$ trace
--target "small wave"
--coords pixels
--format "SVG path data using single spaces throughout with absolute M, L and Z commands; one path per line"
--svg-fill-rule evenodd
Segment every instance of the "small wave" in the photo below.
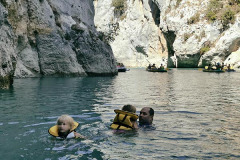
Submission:
M 43 122 L 45 123 L 40 123 L 34 124 L 26 125 L 23 127 L 29 127 L 42 125 L 49 124 L 55 124 L 57 122 Z
M 13 124 L 19 124 L 19 122 L 9 122 L 7 123 L 12 125 Z
M 51 149 L 54 151 L 61 151 L 67 148 L 64 147 L 66 146 L 61 146 L 59 147 L 55 147 Z
M 190 141 L 197 140 L 197 138 L 193 138 L 189 137 L 190 138 L 166 138 L 170 140 L 175 140 L 173 141 L 178 140 Z
M 203 114 L 201 113 L 188 111 L 171 111 L 169 112 L 164 112 L 165 114 L 174 113 L 178 113 L 191 114 Z M 163 114 L 162 112 L 161 114 Z

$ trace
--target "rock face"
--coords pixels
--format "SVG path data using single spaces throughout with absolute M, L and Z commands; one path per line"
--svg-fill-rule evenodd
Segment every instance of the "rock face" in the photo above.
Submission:
M 61 0 L 1 0 L 0 3 L 1 14 L 0 12 L 1 29 L 0 33 L 2 40 L 0 44 L 1 51 L 0 54 L 1 59 L 0 64 L 7 67 L 0 67 L 0 76 L 4 77 L 14 71 L 14 76 L 18 78 L 27 77 L 54 76 L 58 75 L 69 76 L 100 75 L 113 75 L 117 74 L 115 58 L 114 57 L 110 46 L 99 38 L 102 36 L 96 31 L 94 24 L 94 8 L 92 0 L 73 0 L 69 1 Z M 15 68 L 12 64 L 16 62 Z
M 214 0 L 200 0 L 196 1 L 188 0 L 118 0 L 125 3 L 123 8 L 120 3 L 114 5 L 114 0 L 95 0 L 94 3 L 96 14 L 94 20 L 98 30 L 112 37 L 111 44 L 114 54 L 117 60 L 131 66 L 145 66 L 149 62 L 158 64 L 166 62 L 168 67 L 202 67 L 210 63 L 214 64 L 216 62 L 228 64 L 230 63 L 237 69 L 240 65 L 240 61 L 235 54 L 240 45 L 239 32 L 240 27 L 239 14 L 236 10 L 233 17 L 231 17 L 231 11 L 236 7 L 239 2 L 230 0 L 220 1 L 220 8 L 216 10 L 217 14 L 222 15 L 223 19 L 215 19 L 211 21 L 207 20 L 207 11 Z M 226 10 L 230 7 L 230 11 Z M 230 61 L 231 58 L 235 59 Z M 223 13 L 226 13 L 226 17 Z
M 13 82 L 13 77 L 16 64 L 16 55 L 15 51 L 14 34 L 10 24 L 9 23 L 7 19 L 7 10 L 3 7 L 1 3 L 0 4 L 0 88 L 4 88 L 6 89 L 10 87 L 10 86 Z
M 146 67 L 149 63 L 153 64 L 155 62 L 158 67 L 162 63 L 166 65 L 168 58 L 168 51 L 165 38 L 159 27 L 160 11 L 158 7 L 154 2 L 146 0 L 134 0 L 124 1 L 124 8 L 116 9 L 113 4 L 114 1 L 108 0 L 96 0 L 94 4 L 95 8 L 95 15 L 94 19 L 97 30 L 102 32 L 106 35 L 113 37 L 110 40 L 110 44 L 113 50 L 114 55 L 118 62 L 123 62 L 126 66 L 135 67 Z
M 173 65 L 179 67 L 202 67 L 210 63 L 214 64 L 218 62 L 220 63 L 224 62 L 226 66 L 228 64 L 233 65 L 236 69 L 240 67 L 240 61 L 239 56 L 234 56 L 239 48 L 240 44 L 239 37 L 239 25 L 240 27 L 239 18 L 239 12 L 234 14 L 235 19 L 232 23 L 228 22 L 227 27 L 224 24 L 224 19 L 211 21 L 207 20 L 207 11 L 214 0 L 200 0 L 196 1 L 184 0 L 155 0 L 159 7 L 161 11 L 160 22 L 160 26 L 161 30 L 165 33 L 174 33 L 175 39 L 168 45 L 172 46 L 171 50 L 173 55 L 169 55 L 173 61 Z M 222 2 L 220 9 L 224 14 L 224 8 L 232 7 L 237 4 L 232 4 L 227 0 Z M 233 59 L 230 61 L 231 57 Z
M 115 56 L 117 61 L 131 67 L 145 67 L 150 63 L 159 66 L 161 63 L 169 67 L 202 67 L 211 63 L 225 63 L 225 65 L 231 64 L 235 69 L 240 68 L 240 58 L 239 54 L 240 38 L 240 1 L 226 0 L 222 1 L 214 0 L 102 0 L 73 0 L 69 1 L 63 0 L 0 0 L 0 88 L 7 88 L 12 82 L 13 75 L 18 78 L 27 77 L 54 76 L 58 75 L 71 76 L 96 75 L 113 75 L 117 74 Z M 208 11 L 213 11 L 210 15 Z

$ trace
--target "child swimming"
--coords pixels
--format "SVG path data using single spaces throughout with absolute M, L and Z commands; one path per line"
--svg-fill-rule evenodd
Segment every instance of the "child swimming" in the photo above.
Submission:
M 137 122 L 138 116 L 136 114 L 136 107 L 132 105 L 124 105 L 122 108 L 122 110 L 115 110 L 113 111 L 117 114 L 113 122 L 110 127 L 113 129 L 120 130 L 130 130 L 137 129 L 138 127 Z
M 64 139 L 75 138 L 86 138 L 74 130 L 79 126 L 79 123 L 75 121 L 74 121 L 72 117 L 68 115 L 62 115 L 57 119 L 57 123 L 56 125 L 52 127 L 48 130 L 49 134 L 55 137 Z

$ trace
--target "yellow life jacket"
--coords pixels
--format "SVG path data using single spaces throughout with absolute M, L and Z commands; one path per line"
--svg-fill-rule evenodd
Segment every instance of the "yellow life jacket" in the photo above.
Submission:
M 55 137 L 59 137 L 58 131 L 58 127 L 59 126 L 55 125 L 51 127 L 48 131 L 49 134 Z M 71 132 L 75 130 L 79 125 L 79 123 L 74 121 L 74 124 L 70 131 Z
M 131 121 L 131 119 L 135 121 L 138 119 L 138 115 L 135 114 L 130 112 L 119 110 L 114 110 L 114 111 L 117 115 L 115 117 L 113 122 L 110 127 L 113 129 L 127 130 L 131 130 L 133 129 L 133 125 Z
M 233 68 L 234 70 L 233 66 L 230 66 L 231 71 Z
M 208 66 L 205 66 L 205 69 L 208 69 Z

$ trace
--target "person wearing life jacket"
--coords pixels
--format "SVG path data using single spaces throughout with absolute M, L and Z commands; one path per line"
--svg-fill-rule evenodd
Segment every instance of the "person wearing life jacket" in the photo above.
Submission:
M 157 69 L 155 64 L 154 63 L 151 67 L 151 69 Z
M 164 70 L 164 67 L 162 63 L 159 68 L 160 70 Z
M 229 64 L 227 67 L 227 70 L 230 71 L 235 70 L 232 68 L 234 67 Z
M 113 122 L 110 127 L 113 129 L 120 130 L 133 130 L 138 128 L 137 122 L 138 116 L 136 114 L 136 107 L 135 107 L 132 105 L 124 105 L 122 108 L 122 110 L 115 110 L 113 111 L 117 114 L 116 115 Z
M 55 137 L 63 139 L 76 138 L 86 138 L 74 130 L 79 126 L 79 123 L 75 121 L 74 121 L 72 117 L 68 115 L 61 115 L 57 120 L 57 124 L 53 126 L 48 130 L 49 134 Z
M 212 68 L 210 62 L 209 65 L 208 64 L 207 68 L 204 69 L 211 70 Z
M 151 68 L 151 64 L 148 64 L 150 65 L 146 68 L 150 70 Z

